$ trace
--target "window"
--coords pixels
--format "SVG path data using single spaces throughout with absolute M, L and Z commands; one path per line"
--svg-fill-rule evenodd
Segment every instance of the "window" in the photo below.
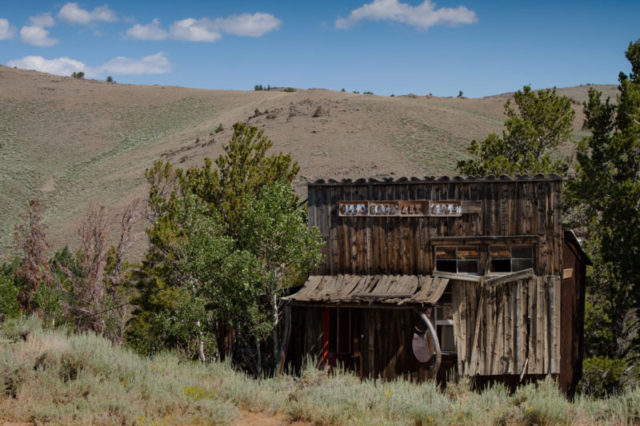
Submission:
M 450 306 L 438 306 L 435 311 L 435 321 L 436 329 L 442 352 L 455 352 L 455 344 L 453 328 L 453 323 Z
M 436 267 L 436 271 L 447 272 L 460 273 L 479 274 L 479 251 L 478 247 L 436 247 L 435 251 Z
M 534 246 L 491 246 L 489 249 L 491 263 L 490 270 L 492 272 L 514 272 L 534 267 Z

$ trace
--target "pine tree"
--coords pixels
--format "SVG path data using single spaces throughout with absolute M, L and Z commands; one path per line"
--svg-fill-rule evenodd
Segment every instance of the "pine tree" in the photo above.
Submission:
M 504 108 L 507 119 L 504 124 L 505 128 L 501 136 L 493 133 L 480 142 L 474 140 L 467 149 L 473 158 L 457 162 L 457 168 L 462 174 L 479 176 L 498 175 L 566 173 L 568 167 L 566 161 L 554 160 L 551 155 L 556 148 L 570 139 L 575 114 L 571 106 L 571 101 L 568 97 L 557 95 L 555 89 L 547 90 L 533 91 L 530 86 L 525 86 L 514 94 L 514 99 L 517 109 L 512 108 L 510 100 L 505 103 Z
M 639 328 L 638 313 L 640 305 L 640 213 L 640 40 L 629 44 L 626 56 L 631 65 L 631 74 L 619 73 L 619 94 L 616 105 L 608 100 L 603 101 L 601 93 L 593 89 L 589 90 L 589 99 L 585 106 L 585 128 L 592 134 L 580 142 L 577 153 L 576 178 L 568 183 L 568 200 L 574 205 L 582 205 L 587 220 L 591 253 L 595 264 L 589 287 L 590 301 L 599 306 L 602 320 L 600 326 L 610 328 L 609 339 L 616 339 L 603 347 L 615 347 L 615 353 L 599 354 L 610 356 L 640 358 L 638 335 Z

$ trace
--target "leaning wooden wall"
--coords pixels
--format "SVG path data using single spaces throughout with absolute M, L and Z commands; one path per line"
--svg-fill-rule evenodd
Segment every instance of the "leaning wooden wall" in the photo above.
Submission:
M 559 276 L 534 276 L 510 282 L 500 282 L 479 284 L 460 281 L 452 282 L 454 321 L 454 330 L 458 359 L 458 374 L 471 376 L 559 374 L 560 370 L 560 351 L 561 285 Z
M 573 395 L 582 374 L 582 364 L 584 340 L 584 320 L 585 286 L 586 265 L 581 259 L 575 248 L 565 240 L 565 244 L 563 252 L 563 267 L 565 271 L 562 282 L 561 349 L 561 361 L 559 381 L 560 388 L 568 394 Z
M 378 182 L 364 179 L 354 182 L 318 182 L 309 184 L 308 198 L 310 226 L 317 226 L 327 243 L 323 249 L 325 260 L 316 273 L 325 275 L 346 274 L 430 274 L 433 270 L 433 244 L 460 244 L 459 237 L 513 238 L 515 242 L 536 244 L 536 274 L 541 275 L 561 275 L 562 234 L 560 197 L 561 183 L 560 177 L 511 179 L 506 178 L 483 180 L 442 178 L 437 180 Z M 457 200 L 478 202 L 481 206 L 478 212 L 457 217 L 339 217 L 338 202 L 347 200 Z

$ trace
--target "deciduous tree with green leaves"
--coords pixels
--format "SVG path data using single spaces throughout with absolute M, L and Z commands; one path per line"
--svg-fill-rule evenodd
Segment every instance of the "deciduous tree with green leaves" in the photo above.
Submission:
M 570 140 L 572 129 L 572 124 L 575 114 L 571 106 L 571 100 L 567 97 L 558 95 L 555 89 L 534 91 L 529 86 L 525 86 L 514 94 L 514 101 L 517 108 L 513 108 L 510 99 L 505 103 L 504 108 L 507 119 L 504 124 L 505 128 L 501 136 L 493 133 L 480 142 L 474 140 L 467 149 L 473 158 L 457 162 L 457 169 L 462 174 L 479 176 L 504 174 L 508 175 L 523 174 L 552 173 L 565 174 L 568 168 L 566 160 L 559 160 L 552 157 L 553 152 L 563 143 Z
M 174 168 L 168 163 L 157 163 L 146 174 L 151 185 L 149 203 L 151 210 L 152 227 L 147 230 L 151 245 L 135 278 L 140 295 L 135 299 L 138 306 L 130 331 L 131 339 L 146 347 L 141 341 L 156 339 L 157 346 L 202 338 L 203 334 L 217 334 L 218 348 L 224 356 L 227 349 L 223 346 L 229 331 L 233 330 L 238 339 L 255 348 L 258 355 L 262 346 L 276 347 L 280 297 L 285 288 L 299 281 L 320 259 L 321 238 L 317 230 L 307 229 L 306 213 L 290 186 L 299 169 L 288 154 L 266 155 L 272 143 L 258 128 L 236 123 L 232 139 L 214 165 L 208 158 L 203 167 L 184 170 Z M 153 324 L 156 319 L 171 316 L 177 321 L 176 301 L 178 294 L 203 302 L 207 311 L 185 336 L 176 336 L 175 341 L 162 343 L 151 331 L 158 328 Z M 256 362 L 258 372 L 262 362 Z

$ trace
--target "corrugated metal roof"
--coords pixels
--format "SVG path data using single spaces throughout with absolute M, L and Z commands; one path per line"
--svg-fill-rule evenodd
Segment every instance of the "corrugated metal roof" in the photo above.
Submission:
M 404 185 L 408 184 L 443 183 L 447 182 L 460 183 L 484 183 L 507 182 L 555 181 L 562 181 L 562 177 L 555 174 L 544 175 L 538 174 L 534 176 L 524 175 L 509 176 L 505 175 L 495 176 L 491 175 L 482 177 L 475 176 L 465 177 L 457 176 L 451 177 L 447 176 L 403 177 L 395 178 L 391 177 L 380 180 L 373 178 L 366 179 L 362 178 L 356 180 L 348 179 L 343 179 L 339 181 L 334 179 L 329 179 L 326 181 L 322 178 L 308 184 L 310 186 L 325 186 L 348 185 L 382 185 L 397 184 Z
M 441 297 L 449 281 L 447 278 L 435 277 L 427 275 L 316 275 L 309 277 L 305 284 L 297 293 L 283 298 L 285 300 L 299 302 L 321 302 L 330 303 L 391 304 L 397 305 L 410 304 L 435 304 Z

